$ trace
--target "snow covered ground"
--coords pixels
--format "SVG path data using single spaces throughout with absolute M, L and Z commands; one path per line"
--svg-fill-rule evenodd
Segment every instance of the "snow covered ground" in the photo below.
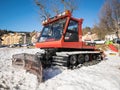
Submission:
M 27 53 L 35 53 L 38 51 L 42 51 L 39 49 L 31 49 L 21 48 L 17 49 L 13 48 L 0 48 L 0 90 L 120 90 L 120 57 L 117 55 L 109 55 L 109 53 L 110 51 L 105 52 L 107 53 L 107 59 L 95 65 L 89 66 L 84 66 L 78 69 L 73 70 L 61 69 L 55 67 L 44 70 L 45 81 L 43 83 L 39 84 L 38 84 L 36 76 L 25 71 L 26 70 L 18 69 L 12 67 L 12 63 L 11 58 L 13 54 L 26 52 Z

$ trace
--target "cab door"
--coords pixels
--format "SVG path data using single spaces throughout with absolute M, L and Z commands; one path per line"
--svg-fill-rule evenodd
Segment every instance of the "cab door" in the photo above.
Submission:
M 73 20 L 70 20 L 68 26 L 68 27 L 65 34 L 64 38 L 64 42 L 78 42 L 79 41 L 78 34 L 78 22 Z

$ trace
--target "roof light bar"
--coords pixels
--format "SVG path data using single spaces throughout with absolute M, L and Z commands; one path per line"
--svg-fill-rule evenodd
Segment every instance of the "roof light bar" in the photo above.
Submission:
M 50 18 L 47 19 L 42 22 L 42 24 L 45 24 L 49 21 L 55 18 L 61 17 L 62 16 L 67 15 L 71 16 L 71 12 L 68 10 L 64 11 L 63 13 L 61 13 L 54 17 Z

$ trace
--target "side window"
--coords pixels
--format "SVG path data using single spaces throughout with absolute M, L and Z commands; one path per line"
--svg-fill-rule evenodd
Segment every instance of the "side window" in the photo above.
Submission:
M 77 42 L 78 40 L 78 23 L 76 21 L 70 20 L 70 22 L 67 29 L 64 40 L 67 42 Z

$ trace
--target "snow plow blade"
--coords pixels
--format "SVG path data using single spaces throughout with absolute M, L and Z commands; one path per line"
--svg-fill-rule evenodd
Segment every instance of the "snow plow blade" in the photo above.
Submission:
M 43 81 L 42 80 L 42 65 L 40 60 L 36 55 L 32 54 L 23 53 L 21 54 L 16 54 L 12 56 L 12 63 L 13 67 L 18 68 L 22 68 L 31 73 L 37 76 L 39 82 Z

